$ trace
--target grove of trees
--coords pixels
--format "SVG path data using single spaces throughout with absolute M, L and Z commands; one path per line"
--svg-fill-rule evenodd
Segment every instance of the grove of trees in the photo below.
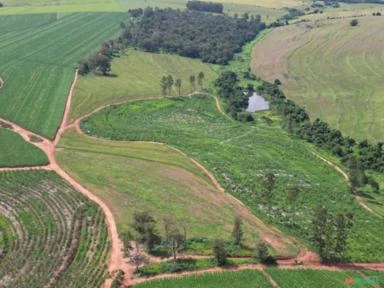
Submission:
M 200 58 L 205 62 L 221 64 L 227 64 L 233 57 L 235 53 L 239 52 L 244 44 L 252 40 L 265 26 L 260 17 L 246 14 L 236 18 L 225 15 L 214 15 L 210 13 L 204 13 L 196 11 L 183 11 L 172 9 L 147 8 L 139 9 L 129 10 L 130 21 L 122 26 L 123 30 L 119 41 L 128 46 L 136 47 L 148 52 L 160 52 L 173 53 L 192 58 Z

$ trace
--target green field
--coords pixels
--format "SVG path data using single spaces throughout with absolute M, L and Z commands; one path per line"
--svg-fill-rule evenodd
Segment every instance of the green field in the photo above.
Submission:
M 130 9 L 139 8 L 143 8 L 148 6 L 164 8 L 169 7 L 181 9 L 185 9 L 186 0 L 100 0 L 92 0 L 94 1 L 85 0 L 2 0 L 6 7 L 0 8 L 0 15 L 34 14 L 49 13 L 65 13 L 88 12 L 124 12 Z M 245 0 L 229 1 L 216 1 L 223 2 L 225 12 L 231 14 L 235 13 L 240 14 L 245 13 L 260 14 L 265 22 L 269 23 L 286 13 L 286 7 L 302 6 L 303 1 L 295 0 L 286 0 L 282 1 L 274 0 L 263 0 L 256 3 L 250 0 Z
M 286 228 L 289 221 L 285 192 L 286 186 L 297 185 L 302 189 L 296 215 L 296 226 L 289 231 L 307 240 L 310 235 L 310 222 L 315 207 L 321 204 L 327 206 L 331 212 L 352 211 L 355 215 L 354 224 L 349 241 L 348 259 L 358 261 L 383 261 L 383 239 L 379 234 L 384 224 L 380 219 L 367 212 L 358 205 L 342 177 L 334 170 L 311 153 L 306 144 L 291 138 L 281 129 L 277 118 L 273 124 L 267 124 L 262 118 L 263 114 L 258 114 L 255 126 L 236 122 L 220 114 L 211 98 L 194 96 L 190 98 L 169 99 L 146 101 L 109 107 L 92 115 L 81 123 L 82 130 L 92 135 L 119 140 L 143 140 L 164 142 L 179 148 L 205 165 L 214 173 L 226 190 L 252 208 L 254 212 L 265 219 L 267 218 L 267 208 L 262 204 L 259 179 L 265 172 L 272 171 L 279 177 L 273 201 L 273 208 L 269 216 L 273 222 Z
M 93 75 L 84 76 L 80 78 L 76 86 L 72 104 L 71 117 L 75 119 L 103 105 L 124 101 L 158 97 L 162 96 L 161 92 L 160 81 L 164 75 L 172 75 L 174 79 L 179 78 L 182 80 L 182 86 L 181 93 L 186 94 L 191 93 L 192 88 L 188 78 L 192 75 L 196 75 L 200 72 L 204 72 L 205 76 L 204 81 L 207 85 L 217 77 L 216 73 L 206 64 L 204 64 L 200 61 L 174 55 L 148 53 L 134 50 L 127 50 L 124 56 L 114 59 L 112 63 L 113 67 L 113 72 L 117 77 L 101 77 Z M 172 95 L 174 96 L 178 94 L 176 87 L 173 87 Z
M 93 51 L 98 48 L 102 41 L 112 38 L 119 30 L 119 24 L 125 15 L 121 13 L 106 13 L 102 14 L 94 13 L 92 14 L 75 14 L 61 15 L 53 14 L 10 16 L 0 16 L 0 30 L 4 33 L 0 34 L 0 55 L 3 60 L 0 65 L 0 74 L 5 82 L 3 87 L 0 91 L 0 116 L 15 122 L 28 129 L 41 134 L 50 138 L 54 136 L 62 117 L 67 96 L 72 80 L 77 60 L 88 55 Z
M 229 240 L 235 215 L 239 215 L 244 221 L 246 235 L 245 242 L 253 246 L 259 238 L 259 233 L 270 230 L 247 210 L 242 208 L 237 201 L 217 191 L 212 185 L 210 180 L 202 170 L 186 157 L 164 145 L 149 143 L 142 143 L 87 139 L 72 131 L 65 134 L 59 146 L 65 150 L 57 152 L 58 163 L 77 180 L 101 198 L 111 209 L 115 217 L 120 233 L 129 230 L 134 211 L 143 211 L 148 210 L 154 214 L 159 223 L 159 230 L 163 231 L 163 218 L 171 216 L 181 222 L 188 224 L 188 237 L 207 237 L 211 239 L 219 237 Z M 292 245 L 287 238 L 286 251 L 276 251 L 280 254 L 294 253 Z M 283 237 L 277 233 L 273 232 L 278 237 Z
M 49 163 L 48 159 L 44 152 L 39 149 L 31 144 L 24 141 L 21 136 L 11 131 L 6 129 L 0 128 L 0 167 L 32 166 L 40 165 L 44 165 Z
M 285 288 L 295 287 L 296 288 L 305 288 L 309 287 L 318 288 L 328 288 L 330 287 L 335 288 L 356 287 L 360 287 L 364 288 L 373 287 L 372 285 L 368 285 L 362 284 L 361 285 L 349 286 L 343 282 L 347 279 L 353 279 L 364 278 L 359 274 L 352 271 L 346 271 L 340 272 L 332 271 L 310 270 L 294 270 L 272 269 L 267 269 L 267 273 L 270 274 L 280 287 Z
M 247 270 L 243 271 L 237 272 L 232 272 L 214 273 L 202 275 L 187 276 L 177 279 L 172 279 L 156 280 L 133 286 L 136 288 L 178 288 L 183 287 L 187 288 L 191 287 L 196 288 L 239 288 L 250 287 L 265 288 L 272 287 L 268 282 L 266 278 L 258 271 L 254 271 Z
M 101 286 L 106 276 L 106 262 L 109 252 L 109 243 L 107 230 L 101 210 L 78 192 L 73 189 L 53 172 L 42 171 L 26 172 L 0 172 L 0 233 L 0 252 L 1 256 L 0 269 L 0 276 L 2 287 L 44 287 L 49 283 L 55 287 L 87 287 L 92 288 Z M 53 275 L 57 275 L 56 279 Z
M 306 108 L 312 118 L 319 118 L 329 123 L 335 128 L 339 129 L 345 134 L 360 140 L 364 139 L 380 141 L 384 140 L 384 119 L 381 114 L 384 107 L 384 84 L 382 77 L 384 32 L 382 28 L 384 24 L 384 17 L 358 17 L 360 24 L 356 27 L 351 27 L 349 18 L 338 20 L 326 20 L 318 22 L 307 22 L 276 29 L 267 35 L 255 46 L 252 67 L 255 73 L 265 79 L 272 81 L 278 77 L 283 83 L 283 89 L 287 96 Z

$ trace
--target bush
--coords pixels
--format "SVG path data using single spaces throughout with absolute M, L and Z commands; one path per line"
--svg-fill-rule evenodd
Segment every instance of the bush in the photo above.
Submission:
M 350 25 L 353 27 L 357 26 L 359 22 L 358 21 L 357 19 L 353 19 L 350 21 Z

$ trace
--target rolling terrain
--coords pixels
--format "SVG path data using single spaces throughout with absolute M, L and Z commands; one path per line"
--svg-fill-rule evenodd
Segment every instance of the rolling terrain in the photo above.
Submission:
M 253 48 L 252 70 L 266 80 L 273 81 L 277 78 L 281 80 L 283 84 L 282 88 L 289 98 L 306 108 L 312 118 L 319 118 L 329 123 L 332 127 L 340 129 L 343 133 L 359 140 L 367 139 L 381 142 L 384 138 L 383 119 L 380 115 L 384 106 L 383 97 L 383 85 L 381 69 L 383 62 L 383 52 L 381 45 L 384 34 L 381 28 L 384 23 L 384 17 L 359 17 L 359 24 L 356 28 L 349 25 L 350 19 L 324 20 L 317 22 L 305 22 L 276 29 L 267 35 Z

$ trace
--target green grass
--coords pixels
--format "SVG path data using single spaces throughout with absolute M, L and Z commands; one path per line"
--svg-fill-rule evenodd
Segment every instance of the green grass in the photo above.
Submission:
M 102 211 L 93 203 L 71 187 L 53 172 L 43 171 L 20 171 L 16 172 L 0 172 L 0 209 L 1 213 L 0 224 L 3 245 L 6 249 L 1 251 L 0 276 L 5 287 L 43 287 L 50 283 L 55 287 L 87 287 L 92 288 L 101 286 L 107 274 L 106 263 L 110 248 L 107 229 Z M 53 275 L 57 273 L 56 282 Z
M 15 133 L 9 130 L 0 128 L 0 166 L 6 167 L 27 166 L 44 165 L 49 163 L 48 159 L 44 152 L 39 149 L 33 145 L 24 141 L 22 137 Z
M 77 60 L 87 56 L 101 45 L 102 41 L 112 38 L 120 30 L 119 23 L 125 17 L 123 13 L 96 13 L 92 14 L 77 14 L 61 15 L 53 14 L 10 16 L 0 16 L 0 30 L 5 32 L 0 36 L 0 56 L 3 60 L 0 65 L 0 74 L 5 82 L 3 87 L 0 91 L 0 116 L 11 120 L 30 130 L 51 138 L 54 136 L 62 117 L 67 96 L 72 80 Z
M 175 78 L 182 79 L 182 85 L 181 94 L 187 94 L 193 91 L 188 78 L 192 75 L 196 75 L 200 72 L 204 72 L 205 76 L 204 83 L 209 83 L 217 77 L 216 73 L 210 69 L 209 65 L 205 64 L 200 61 L 174 55 L 148 53 L 134 50 L 127 50 L 124 56 L 113 59 L 112 66 L 113 72 L 117 77 L 103 77 L 92 75 L 81 77 L 77 83 L 73 99 L 71 113 L 71 118 L 76 118 L 85 114 L 103 105 L 124 101 L 162 96 L 161 92 L 160 81 L 163 76 L 170 74 Z M 174 87 L 172 95 L 178 95 L 178 90 Z
M 242 208 L 235 200 L 219 192 L 212 186 L 211 182 L 204 172 L 187 158 L 164 145 L 145 143 L 113 141 L 98 139 L 87 139 L 72 131 L 65 134 L 58 146 L 65 149 L 56 153 L 58 163 L 77 180 L 102 199 L 111 209 L 115 217 L 119 232 L 129 231 L 134 211 L 150 211 L 157 218 L 159 231 L 163 232 L 163 218 L 171 216 L 177 220 L 189 224 L 188 237 L 206 237 L 210 239 L 217 237 L 229 240 L 233 226 L 234 217 L 238 215 L 243 218 L 246 234 L 245 243 L 253 246 L 259 238 L 259 232 L 269 229 L 247 210 Z M 189 251 L 193 253 L 204 254 L 211 254 L 211 246 L 193 245 Z M 295 250 L 286 238 L 288 253 L 294 253 Z
M 291 138 L 280 128 L 279 119 L 275 119 L 273 124 L 267 124 L 260 116 L 267 115 L 273 118 L 272 114 L 256 114 L 257 120 L 254 126 L 236 122 L 220 114 L 211 98 L 197 96 L 190 98 L 168 99 L 137 102 L 110 107 L 96 113 L 81 123 L 82 129 L 92 135 L 119 140 L 141 140 L 165 142 L 181 149 L 202 163 L 214 173 L 226 190 L 245 203 L 256 213 L 264 219 L 268 218 L 266 206 L 262 204 L 259 178 L 268 171 L 273 171 L 278 177 L 277 186 L 273 200 L 273 208 L 269 218 L 276 224 L 307 240 L 310 238 L 310 222 L 315 208 L 319 205 L 327 206 L 332 213 L 350 211 L 354 213 L 355 219 L 349 242 L 348 259 L 358 261 L 379 261 L 384 259 L 383 240 L 379 232 L 384 228 L 381 220 L 361 208 L 356 202 L 343 178 L 325 163 L 313 155 L 305 143 Z M 290 228 L 285 193 L 285 188 L 292 185 L 299 185 L 301 193 L 296 211 L 296 226 Z
M 258 271 L 244 270 L 246 271 L 233 272 L 211 273 L 211 274 L 187 276 L 181 278 L 175 279 L 169 279 L 149 281 L 142 284 L 136 285 L 133 287 L 138 288 L 178 288 L 182 287 L 205 288 L 234 288 L 255 287 L 266 288 L 271 287 L 266 278 Z
M 276 269 L 270 268 L 272 269 L 267 269 L 267 273 L 270 274 L 280 287 L 285 288 L 295 287 L 296 288 L 305 288 L 309 287 L 318 288 L 344 288 L 349 286 L 343 282 L 347 279 L 354 278 L 354 279 L 363 277 L 356 272 L 350 271 L 344 271 L 340 272 L 332 271 L 310 270 L 292 270 Z M 364 288 L 373 287 L 370 285 L 365 285 L 364 284 L 357 286 L 352 287 L 360 287 Z
M 349 26 L 350 18 L 303 23 L 274 30 L 255 46 L 254 52 L 253 67 L 256 74 L 271 81 L 278 77 L 283 83 L 283 89 L 287 96 L 306 108 L 313 119 L 317 117 L 329 123 L 333 127 L 339 129 L 345 134 L 360 140 L 365 139 L 377 141 L 384 141 L 384 119 L 380 116 L 384 106 L 384 84 L 381 73 L 383 62 L 382 46 L 384 18 L 380 17 L 367 16 L 358 18 L 360 24 L 356 27 Z

